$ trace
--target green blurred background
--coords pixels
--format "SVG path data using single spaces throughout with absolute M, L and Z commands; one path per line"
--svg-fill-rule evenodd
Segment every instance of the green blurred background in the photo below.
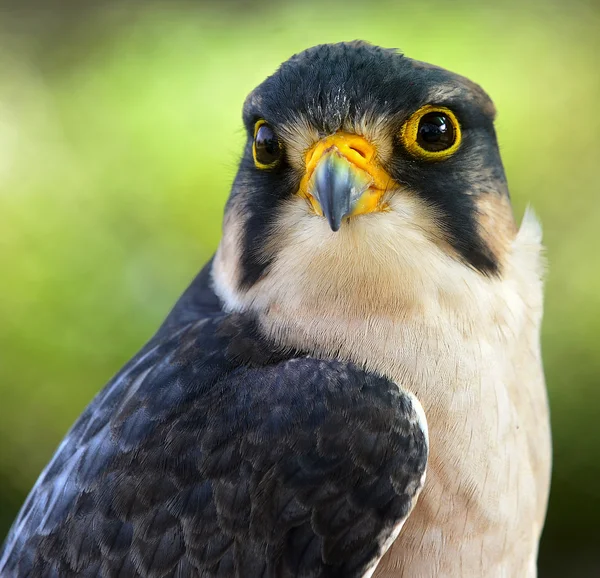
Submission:
M 219 240 L 222 210 L 242 147 L 241 105 L 247 93 L 291 54 L 313 44 L 359 38 L 405 51 L 409 56 L 441 65 L 476 80 L 492 95 L 499 111 L 497 128 L 517 217 L 530 202 L 542 219 L 549 260 L 543 349 L 552 409 L 555 463 L 550 508 L 540 554 L 541 577 L 600 577 L 600 387 L 600 260 L 597 253 L 600 224 L 600 5 L 596 2 L 544 3 L 446 1 L 394 2 L 142 2 L 0 0 L 0 542 L 37 476 L 69 426 L 103 384 L 151 335 L 194 274 L 211 255 Z

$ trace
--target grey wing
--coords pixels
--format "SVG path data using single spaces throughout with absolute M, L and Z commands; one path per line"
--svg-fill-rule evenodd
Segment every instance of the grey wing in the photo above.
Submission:
M 414 506 L 423 482 L 427 458 L 427 430 L 413 399 L 388 380 L 363 371 L 351 365 L 302 357 L 256 367 L 237 364 L 226 356 L 227 344 L 219 341 L 209 323 L 148 352 L 123 377 L 127 387 L 115 403 L 109 393 L 96 402 L 68 436 L 28 500 L 7 541 L 0 565 L 1 576 L 82 576 L 323 577 L 368 577 Z

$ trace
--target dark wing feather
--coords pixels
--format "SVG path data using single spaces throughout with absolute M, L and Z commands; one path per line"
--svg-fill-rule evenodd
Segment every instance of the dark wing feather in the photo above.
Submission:
M 271 577 L 360 577 L 382 557 L 384 541 L 409 514 L 421 486 L 427 455 L 426 434 L 419 424 L 410 399 L 391 382 L 344 363 L 297 356 L 286 359 L 265 348 L 248 323 L 231 332 L 232 318 L 220 315 L 186 326 L 173 336 L 152 343 L 92 402 L 62 443 L 30 495 L 5 544 L 0 569 L 2 577 L 18 576 Z

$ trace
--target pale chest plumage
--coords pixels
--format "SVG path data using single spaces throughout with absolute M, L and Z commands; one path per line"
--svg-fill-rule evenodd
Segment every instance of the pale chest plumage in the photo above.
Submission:
M 453 335 L 453 349 L 449 352 L 446 340 L 424 347 L 419 356 L 430 360 L 407 370 L 401 362 L 395 378 L 419 398 L 428 420 L 430 440 L 430 456 L 425 487 L 416 507 L 400 535 L 376 572 L 377 577 L 440 577 L 474 576 L 497 577 L 534 576 L 538 542 L 542 527 L 548 490 L 550 454 L 546 398 L 537 347 L 524 336 L 519 346 L 524 349 L 518 356 L 500 336 L 488 340 L 482 336 L 478 341 Z

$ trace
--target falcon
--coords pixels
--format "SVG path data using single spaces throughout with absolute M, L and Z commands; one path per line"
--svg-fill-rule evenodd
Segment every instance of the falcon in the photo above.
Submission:
M 242 111 L 247 140 L 225 211 L 222 239 L 216 253 L 179 300 L 157 333 L 96 397 L 72 427 L 30 493 L 7 538 L 0 559 L 1 577 L 357 577 L 533 577 L 549 491 L 550 459 L 549 417 L 539 343 L 543 266 L 540 225 L 529 211 L 516 227 L 494 129 L 495 106 L 479 86 L 461 76 L 364 42 L 316 46 L 292 57 L 248 96 Z

